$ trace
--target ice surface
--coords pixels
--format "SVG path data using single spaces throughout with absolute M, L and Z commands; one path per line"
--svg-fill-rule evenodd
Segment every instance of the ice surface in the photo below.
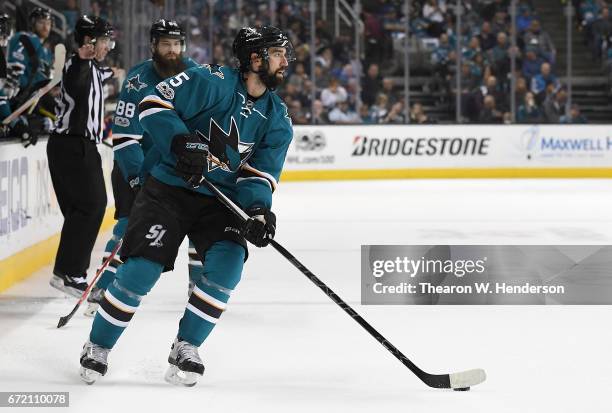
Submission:
M 206 365 L 205 375 L 195 388 L 172 387 L 163 380 L 168 352 L 187 299 L 187 245 L 180 250 L 176 272 L 165 274 L 142 305 L 111 354 L 108 374 L 91 387 L 79 381 L 78 358 L 92 321 L 82 316 L 83 307 L 65 328 L 56 330 L 57 319 L 71 310 L 75 302 L 49 287 L 50 267 L 0 295 L 0 391 L 70 391 L 70 411 L 81 412 L 150 410 L 157 412 L 206 411 L 211 412 L 467 412 L 610 412 L 608 393 L 612 387 L 611 306 L 360 306 L 360 244 L 610 244 L 612 240 L 612 181 L 602 180 L 430 180 L 315 183 L 283 183 L 274 197 L 278 221 L 277 239 L 422 369 L 432 373 L 447 373 L 484 367 L 488 380 L 466 392 L 430 389 L 424 385 L 273 249 L 252 250 L 242 280 L 219 324 L 200 351 Z M 97 264 L 108 234 L 101 234 L 94 253 Z

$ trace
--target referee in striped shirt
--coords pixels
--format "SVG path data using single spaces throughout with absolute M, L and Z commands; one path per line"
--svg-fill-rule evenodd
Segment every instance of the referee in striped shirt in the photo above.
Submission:
M 113 76 L 112 69 L 100 65 L 114 45 L 112 38 L 113 28 L 107 21 L 99 17 L 83 15 L 77 21 L 74 33 L 79 49 L 67 61 L 63 70 L 60 95 L 57 99 L 56 123 L 48 142 L 47 149 L 48 162 L 53 185 L 64 220 L 51 281 L 52 286 L 76 297 L 80 297 L 87 287 L 86 277 L 91 255 L 106 208 L 107 200 L 100 155 L 96 145 L 101 141 L 104 122 L 104 106 L 103 83 Z

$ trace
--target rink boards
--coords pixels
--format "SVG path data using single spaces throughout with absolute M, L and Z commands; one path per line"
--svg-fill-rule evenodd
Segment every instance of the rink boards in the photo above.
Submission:
M 37 144 L 26 149 L 19 143 L 0 143 L 0 291 L 4 290 L 52 261 L 55 256 L 63 219 L 53 188 L 48 168 L 46 153 L 46 138 Z M 114 203 L 110 180 L 113 160 L 112 149 L 101 145 L 100 149 L 108 199 L 108 206 L 101 230 L 109 229 L 113 224 Z
M 612 178 L 612 139 L 609 135 L 609 127 L 601 125 L 508 125 L 502 126 L 480 125 L 361 125 L 357 126 L 296 126 L 293 141 L 289 148 L 281 181 L 363 179 L 452 178 Z M 20 143 L 0 143 L 0 292 L 53 260 L 63 219 L 52 188 L 46 157 L 46 140 L 41 140 L 38 145 L 24 149 Z M 110 184 L 110 174 L 112 167 L 112 149 L 100 145 L 109 202 L 103 230 L 112 225 L 113 199 Z

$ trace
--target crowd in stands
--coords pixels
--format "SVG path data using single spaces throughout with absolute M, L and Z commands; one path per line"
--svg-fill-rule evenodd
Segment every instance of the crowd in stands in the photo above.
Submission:
M 516 104 L 516 123 L 583 123 L 587 120 L 579 114 L 579 108 L 573 104 L 569 116 L 565 116 L 567 93 L 555 73 L 556 49 L 547 31 L 541 26 L 536 9 L 529 0 L 518 0 L 516 27 L 511 26 L 509 1 L 497 0 L 488 3 L 463 1 L 465 23 L 459 37 L 455 31 L 453 11 L 447 6 L 444 0 L 427 0 L 423 8 L 422 18 L 412 23 L 425 29 L 415 34 L 422 37 L 438 35 L 438 41 L 431 54 L 431 61 L 438 89 L 445 91 L 450 90 L 452 96 L 460 94 L 461 114 L 464 121 L 472 123 L 511 123 L 511 98 L 513 93 Z M 457 61 L 461 66 L 461 78 L 458 84 L 455 76 Z M 516 46 L 511 45 L 510 38 L 516 30 Z M 511 76 L 515 77 L 515 90 L 511 90 Z M 460 56 L 457 56 L 457 42 L 460 38 Z M 511 58 L 515 59 L 515 73 L 511 68 Z M 436 21 L 427 25 L 432 16 L 436 16 Z
M 206 0 L 192 0 L 191 15 L 176 16 L 189 30 L 188 55 L 197 61 L 232 65 L 231 44 L 236 31 L 244 25 L 276 24 L 288 33 L 295 47 L 295 61 L 291 66 L 287 81 L 277 92 L 285 99 L 294 123 L 371 124 L 435 123 L 437 119 L 429 113 L 427 104 L 411 97 L 409 111 L 405 107 L 402 63 L 404 27 L 404 0 L 362 0 L 361 18 L 364 25 L 364 52 L 361 57 L 354 54 L 354 39 L 348 31 L 335 36 L 331 26 L 333 19 L 317 16 L 315 43 L 311 44 L 309 3 L 298 0 L 276 0 L 277 10 L 270 10 L 270 0 L 243 1 L 241 10 L 237 10 L 235 1 L 216 2 L 214 9 L 213 48 L 211 54 L 208 23 L 210 9 Z M 462 123 L 511 123 L 511 95 L 515 101 L 515 121 L 521 123 L 585 123 L 586 119 L 575 104 L 566 111 L 567 91 L 556 75 L 557 52 L 552 39 L 540 22 L 538 12 L 531 0 L 518 0 L 516 27 L 512 27 L 508 0 L 462 0 L 462 33 L 456 33 L 455 0 L 415 0 L 411 2 L 410 36 L 429 48 L 418 49 L 425 55 L 428 81 L 424 89 L 434 95 L 454 113 L 456 93 L 460 95 Z M 594 55 L 612 70 L 612 22 L 604 0 L 574 0 L 579 24 Z M 113 20 L 113 0 L 92 0 L 93 12 Z M 66 0 L 65 16 L 69 20 L 80 14 L 74 0 Z M 111 58 L 121 59 L 121 39 L 117 39 L 119 48 Z M 311 46 L 315 50 L 314 73 L 311 73 Z M 511 59 L 515 57 L 515 73 L 511 72 Z M 458 84 L 456 75 L 458 61 L 461 75 Z M 511 36 L 516 32 L 516 46 L 512 46 Z M 515 79 L 515 89 L 511 91 L 513 75 Z M 118 36 L 122 35 L 119 24 Z
M 278 92 L 284 99 L 295 124 L 399 124 L 407 122 L 402 88 L 394 82 L 393 73 L 382 74 L 380 66 L 393 57 L 391 29 L 401 26 L 399 10 L 404 1 L 372 2 L 363 2 L 366 45 L 365 55 L 368 59 L 360 59 L 354 52 L 354 38 L 343 32 L 335 38 L 329 19 L 317 18 L 315 44 L 311 44 L 309 27 L 310 15 L 307 2 L 296 0 L 277 1 L 278 8 L 274 11 L 274 22 L 289 34 L 295 49 L 295 61 L 291 66 L 287 82 L 280 87 Z M 220 23 L 214 27 L 213 39 L 214 49 L 212 57 L 208 55 L 208 31 L 194 23 L 208 21 L 209 7 L 201 7 L 193 20 L 191 36 L 188 53 L 195 60 L 223 64 L 231 64 L 231 44 L 234 34 L 239 27 L 249 24 L 268 24 L 273 22 L 268 0 L 243 2 L 242 10 L 237 10 L 234 2 L 216 3 L 214 20 Z M 415 119 L 430 123 L 434 121 L 423 113 L 422 104 L 414 109 Z M 315 50 L 314 71 L 311 75 L 311 46 Z
M 610 15 L 609 5 L 603 0 L 574 0 L 574 6 L 576 10 L 577 20 L 580 29 L 584 35 L 584 42 L 591 52 L 595 62 L 601 63 L 608 76 L 608 81 L 611 92 L 612 90 L 612 18 Z

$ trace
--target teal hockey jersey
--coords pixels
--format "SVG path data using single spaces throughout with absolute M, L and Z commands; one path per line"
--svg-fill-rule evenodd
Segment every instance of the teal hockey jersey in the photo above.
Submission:
M 262 207 L 271 208 L 272 197 L 282 170 L 287 150 L 293 135 L 292 123 L 287 111 L 287 107 L 275 93 L 268 91 L 255 100 L 248 96 L 245 84 L 238 70 L 226 67 L 206 64 L 185 71 L 156 85 L 155 93 L 144 98 L 139 105 L 139 118 L 144 130 L 150 134 L 154 143 L 161 153 L 161 161 L 152 168 L 151 174 L 159 180 L 168 184 L 194 190 L 173 170 L 177 160 L 170 149 L 173 137 L 178 134 L 195 133 L 209 146 L 210 155 L 207 167 L 201 172 L 208 180 L 245 209 L 252 207 Z M 211 194 L 204 185 L 195 191 L 206 194 Z
M 23 89 L 28 86 L 29 80 L 32 76 L 30 84 L 35 85 L 39 82 L 49 78 L 54 58 L 52 51 L 43 45 L 39 37 L 33 33 L 25 32 L 18 32 L 10 38 L 8 47 L 7 60 L 8 63 L 18 62 L 24 65 L 24 71 L 19 80 L 20 88 Z M 32 45 L 33 51 L 36 55 L 38 59 L 38 66 L 33 74 L 33 64 L 28 51 L 21 40 L 22 36 L 27 37 Z
M 138 119 L 138 104 L 146 96 L 152 93 L 156 84 L 164 80 L 155 70 L 153 62 L 150 58 L 134 66 L 129 70 L 125 80 L 124 80 L 113 118 L 112 129 L 114 159 L 117 163 L 126 182 L 130 177 L 139 177 L 141 183 L 153 165 L 159 161 L 159 152 L 155 150 L 151 151 L 153 144 L 149 135 L 144 132 Z M 189 58 L 184 58 L 183 63 L 189 68 L 197 66 L 196 62 Z

